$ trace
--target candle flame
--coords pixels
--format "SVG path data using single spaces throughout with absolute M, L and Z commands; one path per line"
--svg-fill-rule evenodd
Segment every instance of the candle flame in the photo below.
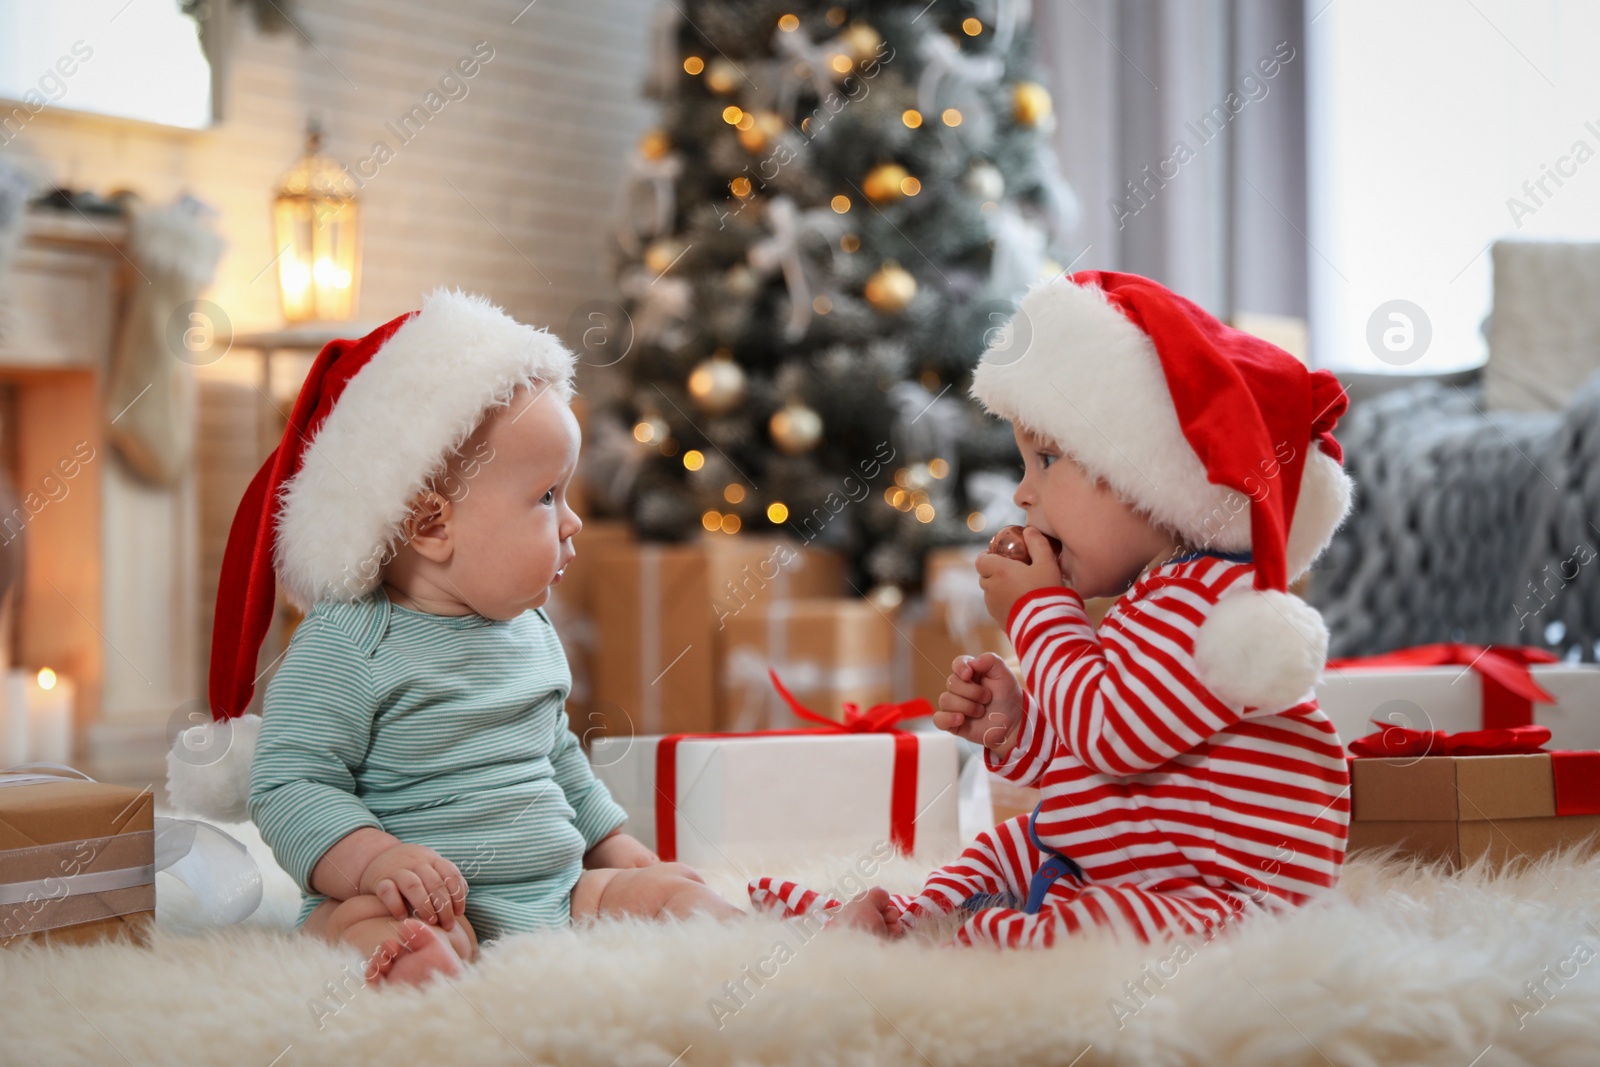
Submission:
M 49 668 L 43 668 L 38 672 L 37 679 L 40 688 L 44 690 L 50 690 L 56 685 L 57 677 L 56 672 Z

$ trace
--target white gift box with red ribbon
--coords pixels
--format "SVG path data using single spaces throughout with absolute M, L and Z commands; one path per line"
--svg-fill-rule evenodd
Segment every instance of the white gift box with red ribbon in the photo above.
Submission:
M 1543 650 L 1504 646 L 1489 647 L 1442 644 L 1422 646 L 1372 657 L 1330 661 L 1315 689 L 1319 705 L 1346 744 L 1386 726 L 1450 733 L 1533 724 L 1550 728 L 1553 749 L 1600 750 L 1600 666 L 1557 662 Z
M 692 865 L 730 866 L 780 861 L 803 855 L 874 855 L 883 860 L 894 850 L 942 859 L 954 855 L 961 843 L 958 807 L 958 745 L 952 736 L 932 731 L 833 732 L 802 730 L 746 734 L 607 737 L 594 740 L 589 754 L 596 774 L 630 816 L 626 830 L 663 856 Z

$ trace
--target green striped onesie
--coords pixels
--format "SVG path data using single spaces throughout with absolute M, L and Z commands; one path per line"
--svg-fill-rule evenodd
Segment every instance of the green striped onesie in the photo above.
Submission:
M 297 925 L 325 898 L 310 888 L 310 871 L 330 846 L 358 827 L 377 826 L 405 842 L 428 846 L 457 865 L 469 883 L 465 913 L 481 940 L 570 922 L 569 894 L 579 877 L 583 853 L 625 821 L 625 813 L 595 778 L 563 709 L 572 681 L 559 638 L 542 608 L 503 622 L 476 615 L 440 616 L 393 605 L 381 587 L 355 603 L 323 601 L 296 627 L 282 663 L 266 689 L 263 721 L 250 774 L 247 810 L 277 859 L 305 894 Z

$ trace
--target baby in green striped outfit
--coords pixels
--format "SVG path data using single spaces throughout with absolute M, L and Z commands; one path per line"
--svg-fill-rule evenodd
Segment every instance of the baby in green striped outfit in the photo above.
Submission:
M 477 955 L 479 940 L 607 916 L 666 917 L 741 915 L 684 865 L 663 862 L 623 829 L 625 814 L 592 773 L 563 707 L 572 682 L 560 643 L 542 606 L 574 555 L 573 540 L 583 525 L 565 498 L 579 455 L 580 431 L 568 405 L 573 356 L 547 335 L 493 312 L 558 353 L 534 381 L 520 374 L 481 413 L 477 423 L 411 497 L 400 535 L 386 543 L 375 581 L 360 596 L 322 595 L 297 627 L 268 690 L 249 781 L 248 812 L 279 861 L 306 893 L 298 920 L 306 933 L 362 948 L 369 981 L 421 982 L 437 973 L 456 974 Z M 417 371 L 396 372 L 384 344 L 353 379 L 309 446 L 305 471 L 290 482 L 279 532 L 280 568 L 317 550 L 286 538 L 300 528 L 294 509 L 319 492 L 313 462 L 320 445 L 340 456 L 324 490 L 358 509 L 362 492 L 385 478 L 383 465 L 426 431 L 398 413 L 381 423 L 344 417 L 363 375 L 381 368 L 371 381 L 414 383 Z M 429 353 L 435 375 L 466 374 L 452 352 Z M 339 436 L 388 433 L 391 445 L 352 447 Z M 426 320 L 438 295 L 417 316 Z

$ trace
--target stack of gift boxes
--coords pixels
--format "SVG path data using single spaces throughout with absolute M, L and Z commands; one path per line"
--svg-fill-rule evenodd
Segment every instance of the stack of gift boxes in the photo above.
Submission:
M 1360 739 L 1363 756 L 1351 759 L 1350 851 L 1381 850 L 1460 867 L 1480 862 L 1496 867 L 1526 863 L 1561 849 L 1588 850 L 1600 843 L 1600 684 L 1600 666 L 1556 662 L 1549 654 L 1529 648 L 1431 645 L 1362 660 L 1331 662 L 1317 688 L 1319 703 L 1346 743 Z

